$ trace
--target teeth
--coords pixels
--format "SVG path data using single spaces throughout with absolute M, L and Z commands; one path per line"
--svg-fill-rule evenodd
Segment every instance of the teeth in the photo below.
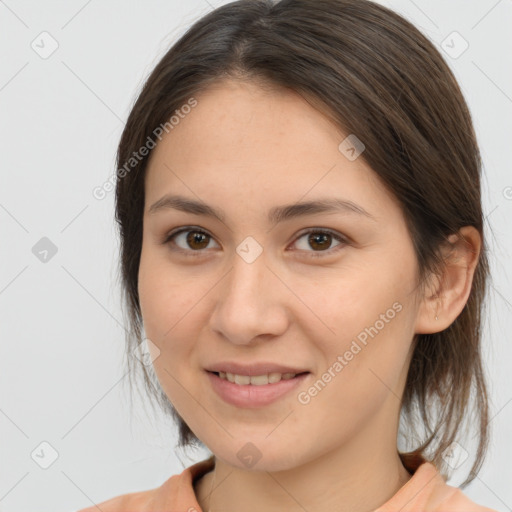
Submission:
M 236 375 L 235 373 L 234 378 L 234 380 L 236 384 L 245 385 L 250 384 L 251 379 L 252 378 L 248 376 Z
M 268 383 L 275 383 L 280 381 L 282 377 L 280 373 L 274 373 L 276 372 L 268 374 Z
M 293 378 L 297 374 L 291 373 L 287 373 L 283 374 L 274 372 L 272 373 L 255 376 L 250 376 L 233 374 L 228 372 L 219 372 L 219 377 L 230 382 L 235 383 L 239 385 L 247 385 L 249 384 L 258 386 L 259 385 L 263 385 L 275 383 L 279 382 L 281 380 L 288 380 Z

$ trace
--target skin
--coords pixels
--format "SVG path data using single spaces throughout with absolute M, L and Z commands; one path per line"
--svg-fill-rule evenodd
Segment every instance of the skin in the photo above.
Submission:
M 146 335 L 161 350 L 153 364 L 162 387 L 184 421 L 216 457 L 214 492 L 210 495 L 213 471 L 194 483 L 202 510 L 222 511 L 333 510 L 355 512 L 373 510 L 393 496 L 411 477 L 401 463 L 397 450 L 399 410 L 415 333 L 437 332 L 451 325 L 467 301 L 480 247 L 479 234 L 472 228 L 463 228 L 466 243 L 455 242 L 444 274 L 423 289 L 418 286 L 418 264 L 401 208 L 362 157 L 350 162 L 337 148 L 346 135 L 299 95 L 284 89 L 265 90 L 254 82 L 223 80 L 195 97 L 199 104 L 154 148 L 146 175 L 142 250 L 139 274 L 139 294 Z M 213 390 L 203 367 L 226 359 L 240 362 L 271 361 L 308 369 L 311 373 L 301 387 L 268 406 L 249 409 L 226 404 Z M 299 402 L 296 395 L 317 381 L 365 328 L 371 326 L 397 302 L 402 308 L 307 405 Z M 269 225 L 266 213 L 273 207 L 323 197 L 348 199 L 364 208 L 373 218 L 350 212 L 319 213 Z M 148 208 L 168 192 L 207 203 L 224 211 L 225 221 L 170 209 L 151 214 Z M 309 243 L 305 228 L 329 229 L 348 239 L 344 244 L 328 237 L 325 251 Z M 161 242 L 172 229 L 189 226 L 208 232 L 204 243 L 187 244 L 185 232 L 166 244 Z M 254 262 L 248 264 L 235 250 L 248 235 L 254 238 L 264 250 Z M 262 453 L 257 465 L 249 469 L 237 458 L 237 452 L 249 441 Z

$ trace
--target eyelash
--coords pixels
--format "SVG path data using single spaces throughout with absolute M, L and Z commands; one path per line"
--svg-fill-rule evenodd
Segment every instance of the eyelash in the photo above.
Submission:
M 316 234 L 327 234 L 332 236 L 336 240 L 340 242 L 340 245 L 333 247 L 335 248 L 321 251 L 305 251 L 310 253 L 307 257 L 315 258 L 324 257 L 324 252 L 329 256 L 341 249 L 343 246 L 348 244 L 348 239 L 340 234 L 328 229 L 316 228 L 311 228 L 306 231 L 299 234 L 295 241 L 305 236 L 313 233 Z M 189 226 L 184 228 L 181 228 L 166 235 L 162 243 L 164 245 L 168 245 L 178 235 L 185 232 L 193 232 L 205 235 L 213 239 L 213 237 L 207 232 L 200 228 L 196 228 Z M 171 250 L 184 254 L 191 257 L 200 257 L 206 250 L 185 250 L 180 248 L 176 249 L 172 248 Z

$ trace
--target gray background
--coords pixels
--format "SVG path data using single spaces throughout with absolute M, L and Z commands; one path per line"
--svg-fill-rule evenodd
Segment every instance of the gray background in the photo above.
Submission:
M 123 123 L 145 77 L 173 42 L 199 17 L 224 2 L 152 0 L 144 2 L 114 0 L 32 1 L 0 0 L 0 139 L 1 143 L 0 232 L 1 240 L 0 291 L 0 511 L 75 510 L 120 494 L 154 487 L 192 463 L 203 458 L 206 453 L 175 451 L 176 434 L 169 421 L 151 420 L 137 402 L 131 415 L 123 356 L 124 330 L 116 276 L 118 241 L 114 223 L 113 192 L 101 201 L 94 198 L 91 189 L 105 182 L 114 171 L 114 154 Z M 484 160 L 484 199 L 493 277 L 485 328 L 485 354 L 491 385 L 493 439 L 487 461 L 479 477 L 464 491 L 474 500 L 501 511 L 512 510 L 512 488 L 509 467 L 512 456 L 512 389 L 510 378 L 512 311 L 511 263 L 512 201 L 511 145 L 512 105 L 511 38 L 512 0 L 434 1 L 390 0 L 384 3 L 412 21 L 438 46 L 457 76 L 471 109 Z M 456 485 L 468 468 L 463 464 L 449 483 Z M 459 56 L 463 42 L 450 34 L 456 30 L 470 46 Z M 53 449 L 59 456 L 46 470 L 39 466 L 52 462 Z M 45 55 L 53 44 L 59 44 L 53 54 Z M 451 56 L 443 50 L 451 44 Z

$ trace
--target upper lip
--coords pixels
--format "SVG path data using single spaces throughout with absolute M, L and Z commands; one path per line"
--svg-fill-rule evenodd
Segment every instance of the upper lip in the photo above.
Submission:
M 301 368 L 282 365 L 270 362 L 262 362 L 258 363 L 242 364 L 234 362 L 218 362 L 220 363 L 213 364 L 204 369 L 210 372 L 221 372 L 235 374 L 239 375 L 254 376 L 262 375 L 272 373 L 282 373 L 280 374 L 290 373 L 297 374 L 307 372 L 309 371 Z

